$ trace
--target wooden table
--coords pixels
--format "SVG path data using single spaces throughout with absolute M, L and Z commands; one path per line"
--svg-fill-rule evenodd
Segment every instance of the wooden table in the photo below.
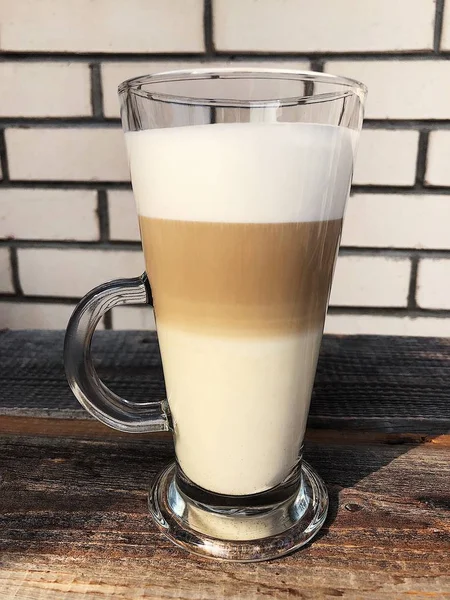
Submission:
M 358 337 L 324 338 L 307 436 L 307 459 L 319 470 L 330 490 L 331 504 L 327 523 L 312 544 L 288 557 L 261 564 L 235 564 L 215 562 L 189 555 L 175 547 L 157 532 L 146 510 L 147 484 L 173 456 L 172 442 L 166 435 L 132 436 L 109 430 L 87 416 L 76 403 L 66 385 L 61 362 L 63 333 L 59 332 L 1 332 L 0 341 L 0 600 L 139 599 L 250 599 L 254 598 L 297 599 L 343 598 L 356 599 L 450 598 L 450 476 L 450 342 L 434 339 Z M 164 391 L 156 343 L 152 334 L 135 332 L 99 332 L 95 341 L 98 371 L 113 389 L 136 399 L 160 397 Z

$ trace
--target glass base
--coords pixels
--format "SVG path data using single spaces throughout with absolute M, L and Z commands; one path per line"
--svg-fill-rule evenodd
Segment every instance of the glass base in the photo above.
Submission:
M 324 523 L 328 508 L 328 493 L 320 477 L 307 463 L 302 462 L 300 482 L 295 492 L 286 500 L 263 507 L 251 502 L 246 506 L 232 507 L 228 501 L 225 506 L 213 506 L 195 501 L 181 491 L 177 483 L 177 465 L 173 463 L 158 475 L 152 485 L 149 495 L 149 510 L 161 532 L 178 546 L 204 557 L 240 562 L 254 562 L 276 558 L 287 554 L 309 542 L 317 533 Z

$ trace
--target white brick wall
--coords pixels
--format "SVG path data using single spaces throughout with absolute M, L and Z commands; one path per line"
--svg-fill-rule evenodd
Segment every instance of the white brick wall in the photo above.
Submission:
M 23 302 L 17 303 L 9 302 L 0 302 L 0 328 L 6 327 L 12 329 L 65 329 L 69 319 L 76 305 L 58 304 L 29 303 Z
M 139 241 L 140 237 L 139 232 L 139 227 L 134 198 L 131 191 L 109 191 L 108 196 L 109 222 L 110 228 L 110 237 L 112 240 L 133 241 Z
M 0 117 L 53 117 L 86 116 L 91 115 L 90 86 L 90 79 L 89 66 L 83 63 L 51 62 L 38 63 L 34 62 L 0 62 L 0 80 L 2 84 L 0 99 Z
M 2 32 L 0 46 L 1 50 L 24 51 L 89 52 L 109 53 L 114 52 L 126 53 L 133 52 L 200 52 L 204 49 L 203 40 L 203 0 L 129 0 L 124 4 L 123 0 L 2 0 L 1 8 Z
M 12 279 L 12 275 L 10 261 L 10 252 L 8 248 L 0 248 L 0 293 L 11 293 L 14 291 Z M 1 304 L 0 307 L 1 310 Z
M 13 0 L 0 1 L 0 326 L 63 328 L 73 307 L 67 303 L 107 279 L 138 275 L 144 268 L 139 246 L 139 230 L 129 179 L 124 140 L 119 126 L 118 83 L 130 77 L 169 69 L 234 66 L 305 69 L 312 68 L 361 80 L 370 88 L 366 110 L 367 125 L 362 134 L 342 239 L 345 249 L 339 258 L 326 330 L 335 333 L 373 333 L 403 335 L 450 335 L 450 234 L 450 167 L 450 0 L 446 0 L 440 48 L 433 46 L 441 34 L 435 16 L 442 3 L 431 0 L 315 0 L 211 0 L 212 18 L 204 33 L 204 0 Z M 154 328 L 153 311 L 141 306 L 117 308 L 111 313 L 113 328 Z M 423 141 L 419 154 L 419 132 Z
M 337 262 L 330 302 L 330 306 L 387 307 L 401 307 L 406 306 L 408 293 L 411 264 L 409 259 L 395 258 L 388 258 L 380 256 L 340 256 Z
M 413 185 L 415 178 L 419 135 L 417 131 L 383 130 L 364 130 L 361 135 L 353 180 L 355 184 L 400 185 Z
M 330 314 L 327 318 L 325 326 L 325 333 L 343 335 L 367 334 L 378 335 L 422 336 L 450 337 L 450 319 L 446 318 L 420 317 L 413 318 L 411 317 L 360 315 L 340 315 Z
M 450 185 L 450 171 L 449 167 L 450 145 L 450 131 L 435 131 L 430 133 L 429 140 L 427 167 L 425 178 L 427 184 L 434 186 L 445 186 Z
M 25 248 L 18 251 L 19 274 L 23 291 L 26 295 L 72 297 L 80 297 L 87 293 L 90 289 L 104 282 L 118 278 L 138 276 L 143 272 L 144 268 L 142 253 L 133 251 L 108 251 L 84 249 L 37 248 Z
M 441 43 L 441 50 L 450 50 L 450 6 L 447 1 L 444 8 L 443 27 Z
M 153 310 L 148 306 L 131 306 L 117 307 L 112 310 L 112 324 L 114 329 L 119 330 L 147 330 L 154 331 L 156 328 Z
M 324 70 L 329 73 L 353 78 L 364 82 L 370 90 L 368 95 L 365 113 L 365 118 L 376 119 L 450 119 L 450 62 L 445 60 L 428 61 L 408 60 L 391 60 L 371 61 L 339 61 L 327 62 Z
M 349 198 L 344 224 L 342 242 L 344 246 L 369 247 L 434 249 L 450 249 L 449 225 L 450 221 L 450 195 L 413 195 L 391 194 L 357 194 Z
M 353 52 L 399 50 L 421 50 L 433 48 L 434 0 L 415 1 L 413 11 L 411 0 L 341 0 L 337 1 L 319 0 L 308 2 L 293 0 L 213 0 L 214 27 L 216 47 L 220 50 L 235 51 L 298 52 Z
M 125 145 L 122 132 L 119 128 L 40 128 L 28 129 L 10 128 L 5 133 L 11 180 L 96 181 L 129 181 L 129 175 L 125 152 Z
M 99 230 L 97 214 L 97 192 L 90 190 L 68 190 L 16 188 L 12 189 L 0 188 L 0 238 L 56 240 L 69 240 L 92 241 L 99 239 Z
M 171 70 L 203 68 L 213 68 L 228 67 L 230 68 L 234 66 L 243 67 L 253 66 L 255 68 L 276 68 L 305 70 L 309 69 L 309 61 L 301 60 L 285 60 L 263 61 L 252 60 L 228 61 L 217 61 L 211 62 L 206 59 L 203 61 L 177 61 L 125 62 L 116 62 L 104 63 L 101 68 L 102 74 L 103 94 L 104 112 L 106 117 L 119 117 L 119 103 L 117 91 L 118 86 L 122 81 L 145 74 L 149 74 Z
M 419 307 L 427 309 L 450 309 L 450 259 L 424 259 L 419 262 L 417 281 L 417 302 Z

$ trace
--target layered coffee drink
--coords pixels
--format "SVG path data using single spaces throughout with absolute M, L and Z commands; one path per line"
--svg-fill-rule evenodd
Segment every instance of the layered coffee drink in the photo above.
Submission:
M 349 189 L 353 164 L 353 135 L 349 129 L 328 125 L 255 122 L 196 126 L 129 132 L 126 136 L 134 192 L 138 210 L 146 267 L 153 293 L 154 307 L 169 404 L 173 416 L 177 459 L 185 475 L 198 486 L 216 494 L 245 495 L 265 491 L 281 483 L 295 467 L 301 449 L 335 261 L 339 243 L 344 208 Z

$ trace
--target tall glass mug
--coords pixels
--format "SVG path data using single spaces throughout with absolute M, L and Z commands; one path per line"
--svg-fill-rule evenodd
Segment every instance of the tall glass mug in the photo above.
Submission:
M 365 87 L 356 81 L 323 74 L 296 71 L 245 69 L 207 69 L 164 73 L 127 80 L 119 86 L 122 118 L 148 276 L 105 283 L 89 293 L 78 305 L 69 323 L 65 343 L 65 364 L 69 384 L 81 404 L 100 421 L 119 430 L 132 433 L 172 431 L 177 461 L 166 468 L 152 484 L 149 499 L 150 511 L 159 529 L 178 545 L 204 556 L 241 561 L 258 561 L 283 555 L 305 544 L 318 532 L 326 517 L 328 502 L 327 492 L 317 473 L 302 459 L 303 440 L 347 196 L 350 188 L 356 145 L 362 123 Z M 98 380 L 90 354 L 91 337 L 99 320 L 113 305 L 153 303 L 167 391 L 167 401 L 140 403 L 120 398 Z

